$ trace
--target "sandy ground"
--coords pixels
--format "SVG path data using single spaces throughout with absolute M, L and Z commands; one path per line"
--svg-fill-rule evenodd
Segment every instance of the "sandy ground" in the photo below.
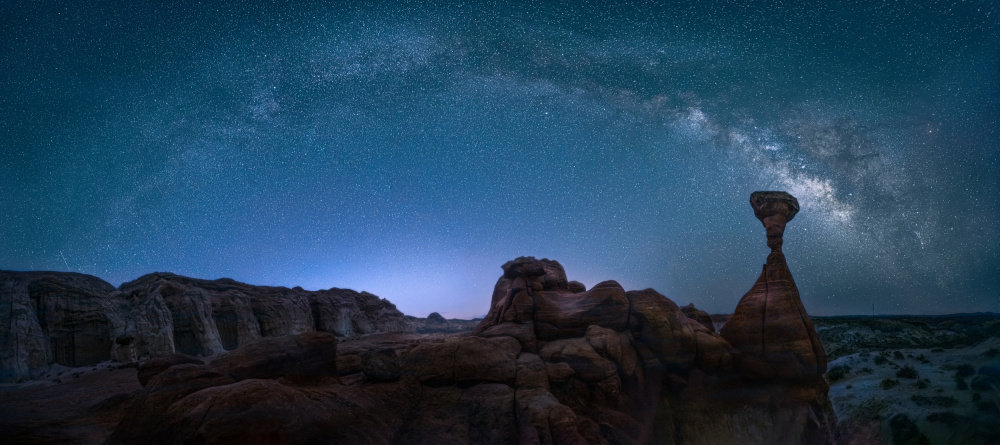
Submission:
M 891 419 L 898 414 L 906 415 L 932 444 L 962 444 L 995 443 L 1000 429 L 1000 391 L 995 386 L 983 387 L 984 378 L 979 373 L 985 367 L 1000 367 L 1000 338 L 993 338 L 971 347 L 949 349 L 939 348 L 890 349 L 878 352 L 864 352 L 847 355 L 830 362 L 829 370 L 850 368 L 842 378 L 831 383 L 829 394 L 838 418 L 838 423 L 844 425 L 850 420 L 874 419 L 881 423 L 878 436 L 883 443 L 892 443 L 889 439 L 895 433 Z M 964 365 L 976 373 L 961 378 L 969 388 L 961 390 L 955 376 Z M 916 371 L 916 379 L 906 370 L 907 366 Z M 971 385 L 975 379 L 980 382 L 977 389 Z M 897 420 L 895 430 L 900 430 L 902 423 Z M 857 428 L 866 422 L 856 422 L 852 427 Z

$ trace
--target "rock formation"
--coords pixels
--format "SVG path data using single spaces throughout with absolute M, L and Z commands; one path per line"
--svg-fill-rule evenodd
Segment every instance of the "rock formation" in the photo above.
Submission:
M 735 311 L 721 330 L 721 334 L 734 348 L 738 367 L 744 376 L 761 379 L 809 379 L 826 371 L 826 356 L 812 322 L 805 310 L 781 249 L 783 242 L 782 238 L 786 223 L 791 221 L 799 209 L 798 201 L 786 192 L 754 192 L 750 200 L 756 217 L 762 221 L 767 233 L 767 244 L 771 249 L 760 276 L 749 292 L 740 300 Z
M 229 280 L 204 281 L 162 274 L 144 277 L 115 291 L 91 282 L 87 292 L 104 295 L 152 331 L 139 332 L 126 322 L 109 322 L 107 337 L 91 326 L 81 338 L 95 334 L 136 356 L 167 340 L 172 354 L 143 361 L 136 375 L 145 388 L 132 400 L 126 415 L 108 440 L 108 444 L 198 442 L 227 443 L 320 443 L 425 444 L 436 443 L 637 444 L 833 443 L 834 421 L 822 375 L 826 360 L 781 254 L 782 231 L 799 207 L 790 194 L 767 192 L 754 194 L 750 202 L 768 230 L 768 244 L 773 249 L 763 274 L 718 335 L 708 315 L 690 305 L 683 308 L 654 290 L 626 291 L 615 281 L 604 281 L 587 290 L 582 284 L 567 280 L 563 267 L 554 260 L 520 257 L 503 265 L 487 315 L 469 333 L 445 334 L 435 331 L 450 323 L 439 316 L 429 317 L 417 330 L 387 302 L 369 295 L 337 290 L 315 292 L 251 286 Z M 380 329 L 404 331 L 351 338 L 345 334 L 374 332 Z M 45 295 L 59 294 L 51 288 L 28 283 L 24 289 L 47 289 Z M 142 301 L 161 309 L 144 316 Z
M 714 333 L 715 331 L 714 323 L 710 314 L 695 307 L 693 303 L 690 303 L 686 306 L 682 306 L 681 309 L 685 315 L 701 324 Z
M 162 355 L 176 353 L 205 356 L 215 355 L 263 337 L 291 335 L 314 331 L 329 332 L 342 338 L 384 332 L 412 332 L 414 324 L 400 313 L 392 303 L 368 293 L 336 288 L 318 291 L 249 285 L 228 279 L 202 280 L 164 273 L 152 273 L 116 288 L 98 278 L 82 274 L 50 272 L 0 272 L 0 382 L 20 381 L 37 377 L 53 363 L 71 367 L 92 365 L 107 360 L 130 363 Z

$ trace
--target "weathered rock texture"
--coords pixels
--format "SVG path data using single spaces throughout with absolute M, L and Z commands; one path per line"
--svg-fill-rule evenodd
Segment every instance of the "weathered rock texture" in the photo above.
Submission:
M 413 327 L 395 319 L 385 306 L 358 293 L 357 312 L 330 311 L 320 297 L 336 294 L 254 287 L 223 280 L 209 282 L 166 276 L 143 277 L 117 291 L 132 298 L 148 294 L 163 301 L 171 323 L 166 331 L 182 353 L 218 356 L 212 360 L 178 354 L 143 362 L 137 373 L 144 386 L 107 443 L 268 443 L 463 444 L 496 443 L 561 444 L 832 444 L 834 422 L 822 374 L 826 362 L 781 254 L 781 231 L 794 214 L 791 196 L 773 193 L 755 197 L 754 208 L 767 227 L 772 253 L 761 280 L 741 302 L 720 336 L 708 316 L 692 306 L 682 308 L 652 289 L 626 292 L 616 281 L 605 281 L 589 289 L 568 280 L 559 262 L 522 256 L 503 265 L 487 315 L 470 333 L 436 334 L 431 327 L 449 324 L 441 316 L 430 317 L 421 332 L 378 334 L 336 342 L 335 334 L 373 330 L 365 321 L 375 320 L 396 328 Z M 130 345 L 156 341 L 136 335 Z
M 721 334 L 734 348 L 737 366 L 745 377 L 760 379 L 810 379 L 825 372 L 827 363 L 826 355 L 815 329 L 801 302 L 798 291 L 781 250 L 783 233 L 787 222 L 791 221 L 799 209 L 797 199 L 784 192 L 754 192 L 750 200 L 756 216 L 764 224 L 767 234 L 767 244 L 772 249 L 757 281 L 748 293 L 740 300 L 734 313 L 721 330 Z
M 0 271 L 0 382 L 19 381 L 38 377 L 53 363 L 71 367 L 92 365 L 107 360 L 131 363 L 162 355 L 177 353 L 199 356 L 215 355 L 260 338 L 289 335 L 315 331 L 328 332 L 344 337 L 386 332 L 413 332 L 414 323 L 400 313 L 392 303 L 368 293 L 336 288 L 318 291 L 249 285 L 228 279 L 202 280 L 164 273 L 154 273 L 124 284 L 118 289 L 95 277 L 73 273 Z

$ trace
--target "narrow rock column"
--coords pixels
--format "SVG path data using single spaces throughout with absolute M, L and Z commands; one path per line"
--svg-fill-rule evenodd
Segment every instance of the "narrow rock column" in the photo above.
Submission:
M 826 371 L 826 355 L 813 324 L 801 302 L 800 296 L 781 249 L 785 227 L 799 211 L 798 201 L 786 192 L 753 192 L 750 199 L 755 215 L 764 225 L 767 235 L 767 245 L 772 248 L 759 278 L 751 289 L 741 300 L 720 333 L 734 347 L 737 368 L 742 376 L 753 379 L 803 379 L 816 377 Z

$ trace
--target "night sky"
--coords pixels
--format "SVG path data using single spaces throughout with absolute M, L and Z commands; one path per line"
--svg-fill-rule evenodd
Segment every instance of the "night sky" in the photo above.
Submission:
M 1000 311 L 1000 4 L 996 1 L 891 1 L 793 2 L 671 2 L 670 7 L 646 2 L 318 3 L 6 1 L 0 9 L 0 269 L 73 271 L 96 275 L 116 285 L 157 270 L 210 279 L 226 277 L 254 284 L 366 290 L 393 301 L 407 315 L 483 316 L 503 262 L 524 255 L 557 259 L 571 278 L 590 286 L 610 278 L 633 290 L 652 287 L 682 305 L 691 302 L 710 312 L 730 312 L 755 280 L 768 253 L 764 231 L 747 201 L 754 190 L 786 190 L 798 198 L 802 209 L 786 229 L 784 250 L 808 312 L 820 315 L 880 313 L 938 313 Z

